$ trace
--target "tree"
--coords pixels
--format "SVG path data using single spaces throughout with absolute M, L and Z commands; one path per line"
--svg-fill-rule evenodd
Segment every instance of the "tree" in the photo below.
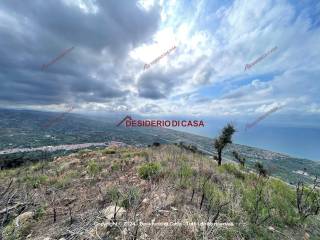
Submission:
M 232 153 L 235 159 L 240 163 L 242 167 L 244 167 L 246 159 L 245 158 L 240 156 L 238 152 L 234 151 Z
M 268 173 L 266 169 L 264 167 L 262 163 L 258 162 L 256 162 L 255 167 L 258 172 L 259 176 L 266 177 L 267 177 Z
M 227 144 L 232 143 L 232 139 L 231 139 L 234 132 L 236 131 L 233 125 L 231 124 L 229 124 L 223 128 L 221 133 L 219 137 L 214 140 L 214 147 L 216 150 L 218 154 L 218 156 L 217 161 L 219 166 L 221 165 L 222 157 L 222 151 L 225 147 Z
M 158 142 L 153 142 L 153 146 L 155 147 L 159 147 L 161 144 Z

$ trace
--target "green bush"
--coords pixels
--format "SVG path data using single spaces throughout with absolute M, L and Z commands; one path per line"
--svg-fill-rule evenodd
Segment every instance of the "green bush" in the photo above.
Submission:
M 92 151 L 88 149 L 85 149 L 78 151 L 78 154 L 81 156 L 87 153 L 91 152 Z
M 222 201 L 223 202 L 226 197 L 224 193 L 220 190 L 216 184 L 210 182 L 206 182 L 206 183 L 204 186 L 204 193 L 209 204 L 212 207 L 219 205 Z
M 42 218 L 43 217 L 45 213 L 45 209 L 43 207 L 39 206 L 35 211 L 34 219 L 38 220 Z
M 139 176 L 144 179 L 153 179 L 160 175 L 161 167 L 160 163 L 146 163 L 141 166 L 138 171 Z
M 270 221 L 269 213 L 273 212 L 272 211 L 272 207 L 270 203 L 270 190 L 267 185 L 266 181 L 260 179 L 260 180 L 255 182 L 251 185 L 248 185 L 243 188 L 243 193 L 242 191 L 243 199 L 242 197 L 243 202 L 243 206 L 246 211 L 248 214 L 251 223 L 254 224 L 259 224 L 268 220 Z
M 48 166 L 48 162 L 44 162 L 43 161 L 36 163 L 30 166 L 30 170 L 33 172 L 36 172 L 47 167 Z
M 80 172 L 75 170 L 73 170 L 63 175 L 58 176 L 54 178 L 51 178 L 48 184 L 48 185 L 52 185 L 57 188 L 59 189 L 67 187 L 71 182 L 80 177 Z
M 245 174 L 239 170 L 236 164 L 230 163 L 225 163 L 227 164 L 223 164 L 220 170 L 221 172 L 225 171 L 233 175 L 237 178 L 243 179 L 245 178 Z
M 130 188 L 123 198 L 122 203 L 121 201 L 121 206 L 127 209 L 128 209 L 138 203 L 138 201 L 140 197 L 140 193 L 138 189 L 134 187 Z
M 112 164 L 111 169 L 113 171 L 118 171 L 122 168 L 121 167 L 120 163 L 115 162 L 115 163 Z
M 34 188 L 38 188 L 41 185 L 43 185 L 47 183 L 48 181 L 48 177 L 45 175 L 41 175 L 29 176 L 29 175 L 23 178 L 24 182 L 28 183 L 26 184 Z
M 137 152 L 126 152 L 121 155 L 125 158 L 132 158 L 137 156 L 138 157 L 144 157 L 148 156 L 148 152 L 144 151 L 141 151 Z
M 109 202 L 115 203 L 119 201 L 119 200 L 122 195 L 118 188 L 114 186 L 108 189 L 107 190 L 105 196 L 106 196 L 106 200 Z
M 10 224 L 5 227 L 2 234 L 3 240 L 22 240 L 26 239 L 26 237 L 31 231 L 31 227 L 32 229 L 33 222 L 28 222 L 24 224 L 20 225 L 20 228 L 16 227 L 15 221 L 12 221 Z
M 193 174 L 193 170 L 188 163 L 184 162 L 182 162 L 180 167 L 178 171 L 178 175 L 180 179 L 180 184 L 182 187 L 186 187 L 191 184 L 191 178 Z
M 107 149 L 103 150 L 103 153 L 106 154 L 115 154 L 116 152 L 116 150 L 112 149 Z
M 87 170 L 88 174 L 92 177 L 96 177 L 102 170 L 102 168 L 95 160 L 91 160 L 88 164 L 87 166 Z
M 296 196 L 295 191 L 291 188 L 285 183 L 279 180 L 273 179 L 268 183 L 271 193 L 271 204 L 274 209 L 273 214 L 274 221 L 278 223 L 278 226 L 283 226 L 283 224 L 290 225 L 292 226 L 297 224 L 299 221 L 299 216 L 294 206 L 295 206 L 296 202 Z

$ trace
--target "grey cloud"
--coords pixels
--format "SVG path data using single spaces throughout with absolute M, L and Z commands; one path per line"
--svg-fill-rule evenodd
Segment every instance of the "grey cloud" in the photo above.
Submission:
M 0 102 L 22 103 L 29 104 L 53 104 L 62 103 L 71 98 L 79 102 L 87 101 L 92 102 L 102 102 L 112 98 L 120 98 L 130 93 L 120 81 L 125 73 L 118 72 L 121 67 L 116 66 L 128 57 L 128 52 L 134 47 L 149 40 L 157 28 L 160 17 L 159 13 L 160 9 L 157 5 L 148 11 L 140 9 L 137 5 L 137 1 L 122 1 L 112 0 L 95 2 L 98 9 L 97 13 L 85 13 L 73 5 L 69 6 L 60 1 L 48 0 L 44 1 L 36 0 L 21 1 L 17 0 L 0 2 Z M 48 63 L 65 50 L 73 46 L 76 47 L 61 59 L 48 67 L 45 71 L 41 71 L 41 66 Z M 92 78 L 91 73 L 96 73 L 97 78 Z M 104 69 L 107 62 L 109 69 Z
M 196 64 L 192 62 L 187 64 L 180 68 L 171 68 L 167 71 L 153 70 L 147 70 L 147 72 L 141 75 L 138 81 L 137 87 L 139 96 L 145 98 L 156 100 L 159 99 L 163 99 L 168 97 L 172 95 L 177 88 L 184 84 L 187 84 L 188 80 L 192 75 L 192 71 L 196 68 Z
M 159 113 L 163 111 L 161 107 L 155 104 L 147 104 L 143 106 L 139 109 L 141 113 Z
M 172 74 L 164 74 L 157 72 L 158 73 L 152 72 L 154 73 L 149 73 L 141 76 L 138 83 L 138 88 L 139 96 L 145 98 L 153 99 L 155 100 L 165 98 L 170 94 L 175 84 L 173 82 L 173 76 L 170 75 Z

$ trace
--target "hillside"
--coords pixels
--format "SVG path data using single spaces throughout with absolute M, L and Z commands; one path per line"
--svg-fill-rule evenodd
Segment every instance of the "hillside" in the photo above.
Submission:
M 45 146 L 57 146 L 65 144 L 76 144 L 108 142 L 114 140 L 137 146 L 146 146 L 154 142 L 167 143 L 177 143 L 181 142 L 194 145 L 205 152 L 211 154 L 215 153 L 212 145 L 213 139 L 165 128 L 136 128 L 114 127 L 123 116 L 113 117 L 92 117 L 71 113 L 66 114 L 62 119 L 46 129 L 40 127 L 61 114 L 26 110 L 16 110 L 0 109 L 0 150 L 20 148 L 33 148 Z M 296 158 L 274 152 L 237 144 L 233 144 L 228 146 L 223 153 L 225 158 L 229 159 L 230 161 L 234 160 L 231 153 L 234 149 L 247 158 L 249 166 L 253 166 L 256 161 L 262 161 L 273 176 L 280 177 L 288 182 L 295 183 L 298 179 L 302 178 L 307 181 L 311 182 L 313 177 L 320 174 L 320 163 L 305 159 Z M 0 163 L 5 159 L 15 159 L 24 158 L 28 161 L 35 159 L 40 159 L 48 156 L 39 153 L 31 154 L 0 155 Z M 300 173 L 304 171 L 304 176 Z M 63 151 L 58 154 L 66 153 Z
M 3 240 L 31 239 L 35 240 L 74 239 L 304 239 L 320 239 L 319 216 L 309 216 L 303 220 L 296 207 L 295 189 L 280 180 L 259 175 L 232 163 L 225 163 L 219 167 L 212 159 L 205 155 L 191 152 L 174 145 L 164 145 L 159 147 L 139 148 L 133 147 L 107 148 L 100 150 L 83 150 L 64 157 L 57 157 L 51 162 L 42 162 L 13 169 L 1 170 L 0 175 L 0 192 L 2 192 L 0 206 L 0 219 L 3 224 Z M 201 223 L 211 223 L 207 227 L 198 225 Z

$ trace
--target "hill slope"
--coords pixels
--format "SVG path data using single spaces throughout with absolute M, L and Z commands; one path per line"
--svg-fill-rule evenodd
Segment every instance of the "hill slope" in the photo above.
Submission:
M 212 139 L 187 133 L 164 128 L 136 128 L 114 127 L 120 120 L 114 117 L 100 118 L 101 119 L 70 113 L 66 114 L 62 119 L 46 129 L 40 127 L 60 115 L 60 113 L 53 113 L 24 110 L 13 110 L 1 109 L 0 112 L 0 150 L 8 148 L 38 147 L 43 146 L 53 146 L 65 144 L 75 144 L 97 142 L 120 141 L 131 145 L 144 146 L 151 144 L 156 141 L 163 143 L 183 142 L 195 145 L 200 149 L 208 153 L 213 154 Z M 237 144 L 232 144 L 224 152 L 223 158 L 233 160 L 231 153 L 235 149 L 247 158 L 249 166 L 252 166 L 255 161 L 261 161 L 271 172 L 273 176 L 278 176 L 287 181 L 294 183 L 300 178 L 310 181 L 314 175 L 320 175 L 320 163 L 305 159 L 294 158 L 286 155 L 251 147 Z M 305 175 L 301 175 L 302 170 L 306 172 Z
M 0 219 L 4 224 L 2 240 L 14 240 L 31 239 L 35 240 L 52 239 L 158 239 L 244 239 L 301 239 L 308 234 L 313 239 L 320 239 L 319 216 L 310 216 L 302 221 L 295 206 L 295 190 L 280 180 L 260 176 L 245 169 L 239 168 L 236 164 L 226 163 L 219 167 L 211 158 L 202 154 L 192 153 L 173 145 L 165 145 L 155 148 L 139 148 L 131 147 L 111 149 L 79 151 L 68 156 L 56 158 L 53 162 L 44 162 L 1 171 L 0 184 L 0 192 L 6 192 L 0 198 Z M 207 227 L 198 224 L 209 223 Z M 171 222 L 176 225 L 168 226 Z

